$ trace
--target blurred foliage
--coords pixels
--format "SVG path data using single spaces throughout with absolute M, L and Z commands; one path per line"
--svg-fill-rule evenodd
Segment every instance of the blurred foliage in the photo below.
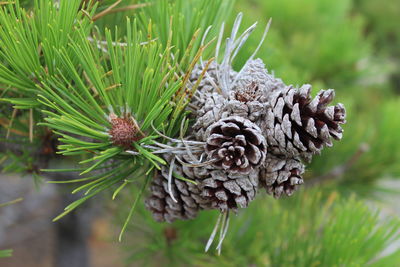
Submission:
M 134 262 L 141 266 L 156 266 L 161 262 L 168 266 L 397 266 L 400 260 L 399 250 L 388 256 L 381 256 L 387 246 L 398 239 L 399 222 L 389 218 L 379 219 L 376 213 L 360 202 L 356 196 L 370 197 L 388 188 L 379 188 L 379 180 L 385 177 L 400 177 L 400 142 L 398 136 L 400 130 L 400 117 L 397 111 L 400 105 L 400 27 L 398 25 L 400 6 L 398 0 L 238 0 L 233 10 L 244 12 L 244 28 L 257 21 L 264 25 L 270 17 L 274 20 L 266 41 L 257 56 L 262 58 L 271 72 L 288 84 L 312 83 L 316 94 L 320 88 L 335 88 L 340 102 L 345 103 L 348 113 L 343 140 L 332 149 L 326 149 L 307 169 L 306 183 L 322 177 L 315 188 L 307 187 L 290 199 L 259 198 L 249 208 L 232 217 L 230 230 L 223 247 L 222 257 L 204 254 L 203 249 L 216 220 L 216 212 L 204 212 L 197 219 L 189 222 L 178 222 L 171 225 L 155 223 L 141 204 L 130 225 L 125 243 L 130 263 Z M 173 36 L 170 40 L 176 52 L 186 51 L 193 35 L 204 33 L 208 24 L 218 25 L 231 14 L 228 25 L 231 25 L 236 14 L 229 13 L 233 1 L 158 1 L 160 9 L 153 6 L 131 9 L 106 15 L 93 24 L 84 25 L 71 36 L 77 37 L 71 43 L 65 39 L 55 44 L 67 53 L 52 52 L 68 75 L 81 75 L 82 70 L 89 71 L 96 68 L 96 62 L 78 51 L 78 46 L 90 46 L 75 33 L 91 30 L 94 25 L 97 40 L 104 40 L 106 26 L 108 46 L 103 46 L 119 56 L 112 67 L 120 71 L 127 70 L 119 48 L 112 48 L 111 41 L 126 42 L 123 36 L 129 32 L 125 16 L 137 16 L 138 27 L 164 48 L 169 47 L 169 35 L 172 28 Z M 3 32 L 0 39 L 3 63 L 6 58 L 9 62 L 0 69 L 1 82 L 14 85 L 4 88 L 0 96 L 2 99 L 17 87 L 22 90 L 14 93 L 16 98 L 22 91 L 25 99 L 14 99 L 13 105 L 29 109 L 36 105 L 36 84 L 32 77 L 47 77 L 47 72 L 42 70 L 53 58 L 37 57 L 37 47 L 28 44 L 43 39 L 40 34 L 52 33 L 35 29 L 31 32 L 30 24 L 20 24 L 0 18 L 7 28 L 26 27 L 27 36 L 19 36 L 17 30 L 10 39 L 4 38 L 8 32 Z M 123 186 L 128 189 L 120 194 L 121 202 L 114 209 L 119 224 L 132 215 L 132 201 L 135 204 L 143 191 L 138 191 L 137 180 L 127 180 L 117 187 L 110 185 L 118 193 Z M 27 111 L 13 118 L 11 105 L 1 105 L 0 124 L 7 129 L 12 121 L 13 131 L 18 131 L 27 139 L 30 130 Z M 258 27 L 239 54 L 234 66 L 240 68 L 258 45 L 264 27 Z M 98 1 L 98 12 L 106 10 L 115 0 Z M 49 17 L 47 22 L 62 29 L 66 25 L 55 17 Z M 122 1 L 118 8 L 124 8 L 149 1 Z M 24 46 L 14 46 L 15 41 L 23 37 L 27 46 L 35 49 L 24 50 Z M 98 60 L 102 54 L 91 46 L 88 53 Z M 91 89 L 90 84 L 82 81 L 81 93 Z M 99 180 L 100 189 L 115 180 Z M 200 45 L 198 38 L 190 58 L 194 56 Z M 67 54 L 80 64 L 69 64 Z M 57 83 L 57 88 L 69 89 L 68 85 Z M 223 13 L 215 2 L 224 3 Z M 24 168 L 16 163 L 8 169 Z M 58 96 L 48 93 L 47 98 L 53 100 Z M 90 190 L 91 183 L 80 188 Z M 218 27 L 213 27 L 209 41 Z M 79 66 L 79 73 L 74 73 L 74 66 Z M 40 120 L 40 115 L 34 115 L 35 122 Z M 24 52 L 33 60 L 25 60 Z M 62 119 L 52 114 L 52 120 Z M 120 166 L 121 171 L 126 171 L 125 165 Z M 170 16 L 175 15 L 170 26 Z M 37 32 L 38 35 L 34 38 L 29 37 Z M 100 64 L 105 70 L 107 63 Z
M 207 239 L 207 235 L 212 231 L 217 215 L 213 212 L 204 212 L 196 220 L 187 222 L 177 222 L 171 225 L 155 223 L 147 213 L 136 219 L 130 230 L 127 251 L 129 264 L 133 262 L 142 266 L 158 266 L 158 262 L 163 262 L 164 266 L 302 266 L 377 266 L 394 267 L 400 259 L 400 252 L 383 256 L 382 252 L 389 245 L 399 240 L 400 220 L 388 218 L 382 223 L 377 214 L 355 197 L 345 198 L 334 192 L 325 197 L 321 193 L 315 190 L 304 190 L 290 199 L 276 200 L 268 197 L 260 198 L 247 209 L 232 217 L 229 231 L 221 257 L 202 253 Z
M 386 64 L 391 64 L 392 66 L 390 74 L 390 80 L 393 91 L 398 95 L 400 92 L 400 29 L 398 20 L 400 12 L 400 3 L 396 0 L 356 0 L 356 2 L 358 9 L 364 16 L 367 22 L 367 27 L 365 30 L 366 34 L 372 37 L 375 45 L 379 53 L 385 54 Z
M 311 179 L 320 176 L 339 166 L 344 166 L 347 164 L 345 172 L 337 176 L 337 184 L 342 192 L 348 193 L 355 192 L 365 196 L 370 196 L 374 191 L 387 190 L 387 188 L 381 188 L 376 183 L 380 178 L 391 177 L 399 177 L 400 173 L 400 143 L 396 137 L 396 133 L 400 131 L 400 118 L 395 115 L 400 104 L 399 98 L 385 101 L 378 106 L 371 108 L 370 111 L 361 113 L 351 112 L 353 105 L 347 105 L 350 109 L 348 120 L 349 127 L 346 127 L 346 137 L 343 141 L 336 144 L 334 149 L 329 149 L 320 156 L 315 158 L 306 176 Z
M 359 11 L 363 14 L 367 22 L 366 33 L 372 35 L 374 41 L 379 49 L 385 50 L 395 56 L 400 57 L 400 32 L 398 20 L 398 17 L 400 13 L 400 6 L 398 1 L 394 0 L 355 0 L 355 5 Z
M 269 35 L 265 44 L 258 55 L 263 58 L 269 68 L 274 70 L 278 77 L 283 77 L 285 82 L 294 84 L 309 83 L 314 83 L 333 87 L 338 90 L 347 90 L 363 72 L 358 65 L 359 61 L 370 56 L 370 43 L 364 38 L 363 33 L 364 19 L 359 15 L 352 12 L 352 0 L 331 1 L 327 0 L 284 0 L 276 1 L 251 0 L 247 1 L 240 1 L 236 9 L 245 12 L 245 18 L 251 23 L 256 20 L 265 21 L 271 17 L 273 21 Z M 242 52 L 242 60 L 246 59 L 256 47 L 258 38 L 255 33 Z

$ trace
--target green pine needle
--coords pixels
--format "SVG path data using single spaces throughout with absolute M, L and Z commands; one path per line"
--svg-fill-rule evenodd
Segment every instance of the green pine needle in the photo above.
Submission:
M 137 204 L 141 198 L 143 193 L 146 189 L 148 183 L 151 178 L 151 176 L 147 176 L 149 177 L 146 177 L 145 182 L 144 182 L 142 187 L 134 201 L 131 207 L 128 215 L 122 228 L 118 239 L 120 243 L 122 240 L 123 235 L 126 230 L 127 227 L 132 218 L 134 212 L 137 205 Z
M 13 250 L 9 249 L 10 250 L 0 250 L 0 258 L 12 257 Z

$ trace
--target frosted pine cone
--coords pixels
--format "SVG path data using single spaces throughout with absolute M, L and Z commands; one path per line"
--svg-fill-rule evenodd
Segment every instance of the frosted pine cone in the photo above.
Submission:
M 246 174 L 248 173 L 263 162 L 267 151 L 265 138 L 263 136 L 260 128 L 250 121 L 246 119 L 237 116 L 233 116 L 219 121 L 208 128 L 208 136 L 205 149 L 209 160 L 213 161 L 213 166 L 222 169 L 231 173 L 239 173 Z
M 220 91 L 211 86 L 210 79 L 203 78 L 191 103 L 193 111 L 193 116 L 198 120 L 194 126 L 196 136 L 200 140 L 202 134 L 211 124 L 220 119 L 232 116 L 238 116 L 246 118 L 258 124 L 260 119 L 264 116 L 269 105 L 268 100 L 268 96 L 272 93 L 285 87 L 283 82 L 267 72 L 264 64 L 261 59 L 258 59 L 249 61 L 243 70 L 240 76 L 234 71 L 230 70 L 230 75 L 229 84 L 233 84 L 233 87 L 227 96 L 223 96 Z M 218 81 L 216 69 L 216 65 L 214 62 L 211 67 L 207 70 L 208 75 L 217 88 L 225 87 Z M 201 73 L 201 69 L 198 65 L 193 72 L 191 78 L 194 84 Z
M 341 139 L 343 131 L 340 124 L 345 123 L 345 110 L 343 105 L 328 106 L 334 98 L 334 90 L 323 90 L 312 100 L 310 85 L 303 85 L 300 89 L 285 85 L 282 80 L 269 73 L 261 59 L 248 60 L 242 70 L 236 72 L 232 70 L 231 63 L 237 51 L 250 34 L 251 29 L 241 35 L 241 41 L 235 40 L 241 19 L 241 14 L 237 19 L 222 62 L 212 63 L 200 82 L 199 78 L 204 74 L 202 66 L 197 65 L 191 74 L 189 86 L 199 85 L 189 105 L 194 123 L 188 133 L 196 142 L 181 143 L 177 139 L 178 146 L 184 144 L 187 150 L 177 150 L 176 157 L 181 157 L 189 164 L 172 164 L 176 173 L 195 181 L 197 185 L 172 179 L 172 194 L 178 199 L 177 203 L 173 202 L 167 189 L 168 183 L 164 167 L 162 173 L 157 176 L 152 187 L 152 195 L 147 202 L 147 206 L 153 213 L 156 219 L 169 221 L 192 218 L 202 209 L 218 209 L 223 212 L 246 207 L 254 198 L 259 186 L 265 188 L 267 192 L 277 198 L 286 195 L 290 196 L 303 182 L 302 175 L 305 169 L 301 159 L 309 159 L 327 146 L 332 146 L 332 139 Z M 190 144 L 194 147 L 195 155 L 190 152 Z M 218 46 L 222 43 L 219 37 Z
M 269 74 L 265 66 L 265 65 L 261 59 L 256 59 L 248 62 L 237 79 L 237 83 L 233 89 L 235 99 L 236 99 L 242 102 L 254 101 L 255 100 L 263 103 L 268 101 L 268 96 L 272 94 L 277 91 L 281 91 L 285 86 L 281 79 L 275 78 L 273 75 Z
M 239 208 L 245 208 L 255 197 L 258 186 L 258 170 L 253 170 L 246 176 L 241 175 L 239 176 L 235 176 L 221 170 L 214 170 L 209 172 L 209 177 L 203 180 L 198 184 L 202 193 L 201 194 L 203 198 L 208 200 L 211 209 L 219 209 L 220 211 L 235 210 Z
M 311 85 L 303 85 L 300 89 L 289 86 L 280 93 L 275 95 L 271 101 L 272 108 L 267 112 L 267 116 L 262 128 L 266 137 L 269 148 L 270 146 L 272 154 L 289 157 L 299 156 L 309 160 L 315 154 L 319 154 L 322 149 L 326 146 L 331 147 L 332 143 L 331 139 L 341 140 L 342 136 L 342 131 L 341 124 L 345 123 L 345 107 L 340 103 L 334 106 L 326 106 L 334 99 L 334 90 L 321 90 L 313 100 L 310 95 L 311 89 Z
M 192 115 L 196 119 L 196 123 L 192 127 L 193 131 L 192 132 L 197 140 L 206 141 L 206 130 L 214 123 L 222 119 L 234 116 L 245 118 L 259 125 L 265 116 L 267 108 L 270 105 L 266 102 L 252 101 L 246 102 L 242 102 L 238 100 L 225 98 L 221 95 L 217 93 L 208 93 L 201 95 L 203 103 L 202 108 L 194 111 Z
M 205 206 L 206 201 L 200 196 L 200 191 L 197 186 L 189 182 L 186 182 L 173 177 L 172 182 L 172 193 L 177 201 L 176 203 L 171 197 L 168 190 L 168 171 L 167 167 L 163 167 L 162 171 L 158 171 L 152 182 L 150 189 L 151 190 L 151 194 L 145 201 L 146 208 L 152 212 L 153 218 L 157 221 L 161 222 L 165 221 L 170 223 L 178 219 L 181 220 L 186 220 L 195 218 L 201 206 Z M 174 169 L 178 174 L 182 174 L 180 167 Z
M 198 90 L 198 100 L 195 101 L 196 105 L 196 109 L 193 112 L 193 117 L 196 121 L 192 128 L 192 132 L 197 140 L 205 141 L 206 137 L 205 133 L 208 127 L 217 121 L 222 118 L 222 109 L 226 104 L 227 100 L 221 95 L 217 93 L 207 93 L 203 94 Z
M 260 169 L 260 186 L 265 188 L 268 194 L 270 194 L 277 198 L 281 197 L 283 195 L 291 196 L 296 189 L 304 182 L 301 175 L 304 173 L 305 168 L 301 161 L 297 159 L 282 159 L 268 154 L 265 164 L 265 168 Z

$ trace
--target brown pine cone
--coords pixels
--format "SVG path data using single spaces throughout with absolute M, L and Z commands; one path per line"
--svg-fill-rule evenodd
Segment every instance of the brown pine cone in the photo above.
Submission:
M 267 155 L 265 163 L 265 168 L 261 168 L 259 176 L 260 181 L 260 186 L 266 189 L 267 193 L 272 195 L 276 198 L 279 198 L 283 195 L 291 196 L 297 189 L 299 185 L 303 184 L 303 180 L 301 175 L 305 172 L 305 167 L 303 163 L 299 160 L 294 158 L 290 159 L 283 159 L 276 157 L 272 155 Z
M 255 197 L 258 186 L 258 170 L 253 170 L 246 176 L 241 175 L 239 176 L 235 176 L 224 171 L 220 170 L 209 171 L 209 177 L 199 182 L 199 186 L 202 198 L 208 201 L 209 209 L 218 209 L 223 212 L 229 210 L 233 210 L 235 211 L 239 208 L 245 208 Z
M 246 174 L 248 173 L 263 162 L 267 151 L 265 138 L 263 136 L 259 127 L 250 121 L 241 117 L 233 116 L 221 120 L 209 127 L 205 150 L 209 160 L 213 160 L 213 166 L 222 169 L 231 173 L 239 173 Z
M 262 126 L 271 153 L 279 156 L 292 157 L 300 156 L 308 160 L 315 154 L 319 154 L 322 149 L 326 146 L 331 147 L 332 143 L 331 139 L 341 140 L 343 131 L 340 125 L 345 123 L 345 107 L 340 103 L 334 106 L 326 106 L 334 99 L 334 90 L 321 90 L 313 100 L 311 97 L 311 85 L 303 85 L 300 89 L 289 86 L 279 94 L 275 94 L 271 99 L 271 106 L 273 107 L 268 110 L 266 118 Z
M 130 148 L 133 142 L 137 141 L 141 139 L 140 134 L 140 130 L 134 118 L 131 114 L 125 113 L 122 117 L 118 117 L 116 114 L 112 113 L 109 116 L 109 120 L 111 124 L 111 127 L 108 133 L 113 144 L 117 146 L 122 146 L 126 148 Z

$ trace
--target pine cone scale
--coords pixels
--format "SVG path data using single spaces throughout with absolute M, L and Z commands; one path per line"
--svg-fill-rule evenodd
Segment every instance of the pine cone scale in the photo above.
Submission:
M 313 100 L 310 95 L 311 89 L 311 85 L 304 85 L 298 89 L 289 86 L 279 94 L 274 96 L 272 108 L 266 115 L 266 122 L 263 124 L 265 128 L 266 138 L 269 146 L 273 147 L 272 152 L 279 156 L 295 157 L 300 156 L 305 159 L 309 159 L 315 154 L 319 154 L 323 147 L 331 147 L 332 143 L 331 139 L 341 140 L 343 130 L 339 125 L 345 123 L 345 111 L 342 104 L 338 104 L 334 106 L 327 106 L 333 99 L 335 94 L 333 90 L 321 90 Z
M 236 116 L 221 119 L 221 120 L 210 126 L 208 130 L 209 134 L 207 138 L 205 150 L 208 155 L 208 159 L 214 162 L 214 166 L 229 171 L 243 173 L 247 173 L 260 164 L 266 153 L 266 142 L 261 132 L 260 128 L 250 121 Z

